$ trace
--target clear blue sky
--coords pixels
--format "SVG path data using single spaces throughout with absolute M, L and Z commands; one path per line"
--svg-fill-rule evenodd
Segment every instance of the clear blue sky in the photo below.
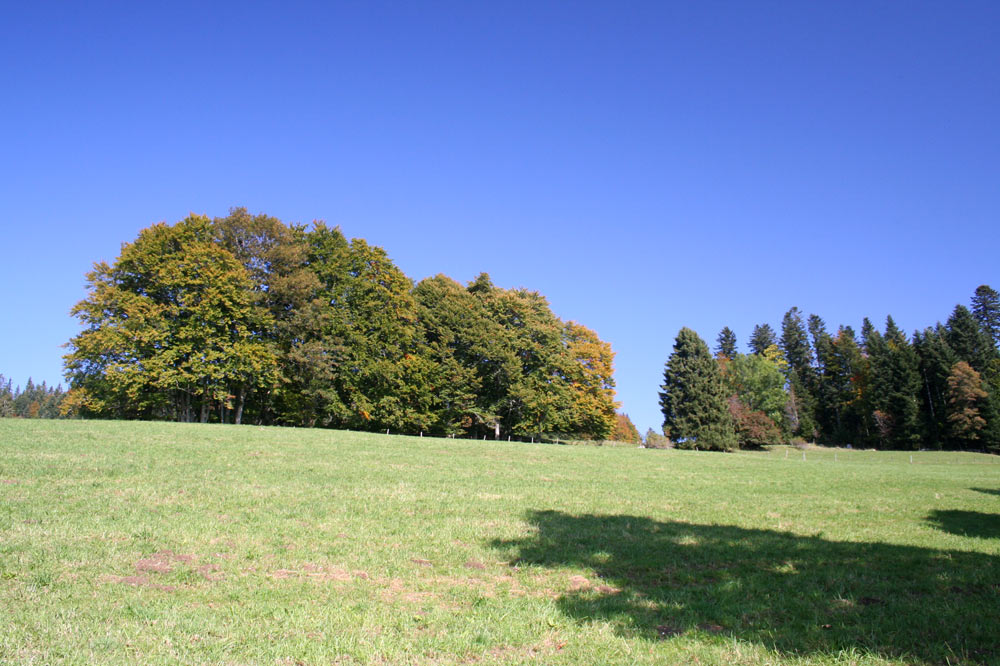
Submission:
M 678 328 L 691 326 L 712 344 L 725 324 L 745 343 L 755 322 L 777 324 L 790 305 L 822 315 L 832 327 L 891 315 L 909 331 L 942 320 L 982 282 L 1000 289 L 1000 2 L 540 2 L 6 3 L 0 51 L 0 307 L 0 372 L 22 384 L 28 378 L 61 381 L 61 345 L 79 329 L 67 310 L 84 295 L 84 274 L 95 260 L 112 260 L 143 226 L 195 212 L 221 216 L 235 204 L 299 223 L 321 218 L 382 247 L 415 280 L 441 272 L 464 282 L 486 270 L 501 287 L 523 286 L 545 293 L 557 314 L 594 329 L 615 348 L 619 397 L 641 430 L 661 425 L 656 392 Z

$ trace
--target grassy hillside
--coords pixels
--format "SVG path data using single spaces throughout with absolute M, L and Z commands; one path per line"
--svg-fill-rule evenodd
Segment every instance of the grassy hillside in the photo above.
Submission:
M 724 454 L 463 441 L 312 430 L 147 423 L 0 420 L 0 663 L 73 663 L 452 664 L 575 663 L 1000 663 L 1000 459 L 970 453 L 894 453 L 779 450 L 763 453 Z

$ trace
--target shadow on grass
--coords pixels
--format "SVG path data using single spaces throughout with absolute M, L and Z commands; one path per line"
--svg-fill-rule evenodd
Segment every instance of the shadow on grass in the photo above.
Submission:
M 584 589 L 570 589 L 556 601 L 564 614 L 580 622 L 595 620 L 610 622 L 621 635 L 663 638 L 686 632 L 702 632 L 708 640 L 742 639 L 788 655 L 837 654 L 847 650 L 862 650 L 882 656 L 938 663 L 962 660 L 991 663 L 1000 658 L 1000 638 L 995 621 L 1000 615 L 1000 558 L 983 554 L 871 543 L 848 543 L 758 529 L 658 521 L 632 515 L 573 515 L 555 511 L 534 511 L 526 517 L 538 532 L 524 539 L 492 542 L 519 566 L 589 568 L 599 580 Z
M 933 510 L 927 519 L 928 523 L 941 530 L 955 535 L 992 539 L 1000 539 L 1000 515 L 980 512 L 960 510 Z
M 973 488 L 970 489 L 981 493 L 995 495 L 1000 496 L 1000 489 Z

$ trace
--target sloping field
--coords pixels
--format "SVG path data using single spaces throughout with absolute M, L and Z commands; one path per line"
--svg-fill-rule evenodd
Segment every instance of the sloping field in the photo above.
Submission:
M 868 452 L 782 449 L 764 453 L 714 454 L 433 439 L 312 430 L 181 424 L 0 420 L 0 661 L 7 663 L 443 664 L 772 663 L 997 663 L 1000 659 L 1000 458 L 968 454 Z

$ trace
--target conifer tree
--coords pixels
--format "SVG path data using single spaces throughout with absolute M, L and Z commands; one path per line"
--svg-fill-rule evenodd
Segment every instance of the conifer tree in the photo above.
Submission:
M 729 411 L 726 393 L 718 366 L 713 359 L 705 342 L 692 329 L 682 328 L 677 337 L 664 371 L 664 381 L 660 395 L 661 410 L 664 416 L 664 428 L 670 438 L 678 447 L 703 449 L 732 450 L 737 446 L 732 418 Z
M 736 354 L 737 339 L 735 334 L 727 325 L 721 331 L 717 339 L 717 343 L 716 352 L 718 356 L 730 359 L 734 358 Z
M 760 325 L 755 326 L 749 343 L 749 347 L 752 354 L 760 355 L 763 354 L 765 349 L 777 343 L 777 338 L 775 332 L 769 324 L 765 323 Z
M 808 328 L 812 341 L 816 363 L 812 386 L 807 386 L 815 401 L 815 417 L 818 435 L 821 440 L 830 441 L 837 427 L 837 413 L 835 392 L 831 376 L 835 371 L 833 357 L 833 339 L 827 330 L 824 320 L 817 315 L 811 314 L 808 319 Z
M 802 377 L 811 369 L 812 355 L 807 332 L 802 320 L 801 313 L 797 307 L 793 307 L 783 316 L 780 346 L 785 358 L 789 364 L 789 368 L 795 371 Z
M 873 418 L 877 436 L 883 448 L 908 449 L 919 449 L 921 429 L 919 421 L 918 394 L 920 386 L 917 354 L 889 315 L 886 325 L 886 331 L 881 344 L 873 337 L 870 355 L 871 370 Z
M 957 358 L 945 340 L 946 332 L 939 323 L 935 328 L 928 327 L 922 332 L 917 332 L 914 336 L 913 346 L 918 358 L 918 369 L 921 384 L 920 391 L 921 419 L 923 426 L 923 440 L 926 445 L 940 449 L 945 442 L 947 434 L 946 418 L 948 391 L 947 381 Z
M 983 332 L 980 324 L 968 309 L 961 305 L 957 305 L 947 322 L 947 341 L 949 345 L 959 359 L 968 363 L 980 374 L 987 373 L 996 350 Z
M 813 354 L 801 313 L 797 307 L 792 307 L 783 317 L 780 345 L 788 364 L 786 371 L 789 389 L 789 401 L 786 422 L 790 425 L 792 433 L 811 439 L 815 438 L 816 423 L 815 418 L 815 399 L 813 393 L 816 381 L 813 365 Z
M 9 379 L 5 381 L 4 375 L 0 374 L 0 418 L 7 418 L 15 416 L 14 401 L 14 394 L 12 388 L 12 383 Z
M 982 331 L 992 343 L 995 349 L 1000 349 L 1000 294 L 987 285 L 980 285 L 975 291 L 972 301 L 972 313 L 979 323 Z

